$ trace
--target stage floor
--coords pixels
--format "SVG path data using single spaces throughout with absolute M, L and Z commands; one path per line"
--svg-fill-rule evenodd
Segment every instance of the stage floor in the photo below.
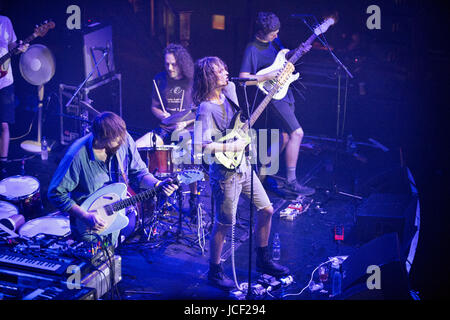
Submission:
M 351 256 L 363 243 L 355 231 L 357 209 L 371 193 L 391 193 L 400 183 L 396 174 L 400 162 L 397 150 L 386 151 L 360 144 L 355 155 L 341 150 L 336 154 L 333 141 L 311 137 L 305 139 L 305 146 L 301 151 L 297 170 L 300 182 L 316 189 L 316 194 L 305 198 L 288 197 L 276 188 L 283 173 L 275 177 L 266 177 L 264 184 L 275 209 L 269 246 L 275 233 L 279 233 L 281 240 L 281 256 L 280 263 L 289 267 L 294 280 L 293 284 L 260 297 L 261 299 L 312 300 L 330 299 L 330 279 L 325 283 L 322 291 L 301 290 L 309 283 L 314 268 L 334 256 Z M 114 291 L 104 295 L 102 299 L 125 300 L 214 300 L 233 299 L 229 293 L 208 284 L 207 278 L 209 251 L 209 238 L 211 227 L 211 195 L 208 181 L 204 181 L 201 197 L 203 228 L 199 228 L 198 219 L 188 214 L 188 194 L 184 194 L 181 236 L 177 235 L 179 218 L 177 211 L 158 217 L 157 233 L 149 238 L 140 228 L 116 249 L 116 254 L 122 256 L 122 278 Z M 39 180 L 44 215 L 57 211 L 47 202 L 46 195 L 49 182 L 67 147 L 55 144 L 46 161 L 41 160 L 39 155 L 31 157 L 12 144 L 11 158 L 26 158 L 25 162 L 17 161 L 10 166 L 10 173 L 32 176 Z M 250 205 L 248 199 L 241 197 L 238 208 L 238 215 L 234 242 L 235 268 L 238 283 L 248 282 Z M 229 277 L 233 278 L 231 238 L 227 237 L 222 257 L 225 271 Z M 293 202 L 301 202 L 304 210 L 293 219 L 288 220 L 280 216 L 280 212 Z M 335 226 L 344 226 L 344 241 L 336 242 L 333 237 Z M 252 250 L 252 283 L 260 276 L 255 270 L 256 251 Z M 147 211 L 142 216 L 148 222 L 152 213 Z M 313 280 L 318 282 L 317 271 Z

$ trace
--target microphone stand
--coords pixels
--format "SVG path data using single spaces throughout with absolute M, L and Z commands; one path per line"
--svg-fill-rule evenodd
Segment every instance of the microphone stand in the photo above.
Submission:
M 322 40 L 320 36 L 316 37 L 327 49 L 333 59 L 337 65 L 338 87 L 337 112 L 336 132 L 335 143 L 335 153 L 333 169 L 333 188 L 335 193 L 347 196 L 361 200 L 362 198 L 358 196 L 347 193 L 341 192 L 338 189 L 336 178 L 336 171 L 338 160 L 338 147 L 339 137 L 342 136 L 343 132 L 340 132 L 340 120 L 341 106 L 340 102 L 341 98 L 341 73 L 343 69 L 346 76 L 346 89 L 348 85 L 348 78 L 354 79 L 354 77 L 348 69 L 334 53 L 330 48 L 327 43 Z M 307 27 L 314 33 L 314 29 L 309 25 L 305 18 L 302 18 L 302 20 Z M 347 99 L 345 99 L 344 106 L 344 115 L 347 107 Z M 341 126 L 344 127 L 344 122 Z M 313 18 L 317 21 L 316 17 Z
M 246 299 L 250 301 L 253 297 L 251 282 L 252 277 L 251 272 L 252 274 L 252 249 L 253 245 L 252 241 L 253 237 L 253 216 L 254 212 L 253 203 L 254 187 L 253 183 L 254 181 L 253 174 L 254 168 L 254 164 L 250 160 L 250 169 L 251 167 L 250 173 L 251 179 L 250 206 L 249 229 L 249 251 L 248 274 L 248 287 Z M 245 98 L 248 117 L 248 132 L 251 133 L 251 117 L 249 104 L 247 94 L 247 87 L 246 82 L 239 84 L 243 87 L 244 91 Z M 251 147 L 252 143 L 250 141 L 250 153 L 252 153 Z
M 73 95 L 66 104 L 65 106 L 66 108 L 71 104 L 74 99 L 92 76 L 95 69 L 98 69 L 98 66 L 103 59 L 108 55 L 108 51 L 105 50 L 102 56 L 98 62 L 96 62 L 94 67 L 90 72 L 83 82 L 78 86 L 74 94 Z M 98 111 L 94 109 L 98 113 L 100 113 Z M 90 107 L 91 108 L 93 109 L 94 108 Z

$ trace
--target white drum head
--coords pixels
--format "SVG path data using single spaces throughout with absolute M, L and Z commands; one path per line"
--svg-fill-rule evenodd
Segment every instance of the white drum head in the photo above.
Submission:
M 12 204 L 9 203 L 4 201 L 0 201 L 0 220 L 2 219 L 11 217 L 13 215 L 18 214 L 18 210 L 17 207 Z
M 19 235 L 31 238 L 40 233 L 50 235 L 58 236 L 62 237 L 70 234 L 70 221 L 68 217 L 40 217 L 27 222 L 19 229 Z
M 155 142 L 156 146 L 160 146 L 164 145 L 164 143 L 162 139 L 159 135 L 155 134 L 152 132 L 148 132 L 148 133 L 136 140 L 136 147 L 139 148 L 147 148 L 152 147 L 154 146 L 153 141 L 153 135 L 155 135 Z
M 34 194 L 40 187 L 39 181 L 31 176 L 14 176 L 3 179 L 0 183 L 0 195 L 8 200 L 17 200 L 30 195 Z

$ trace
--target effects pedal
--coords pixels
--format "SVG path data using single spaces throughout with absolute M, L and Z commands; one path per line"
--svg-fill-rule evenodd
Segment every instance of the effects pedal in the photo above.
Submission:
M 292 275 L 285 276 L 277 278 L 266 274 L 262 274 L 258 280 L 258 283 L 262 285 L 269 291 L 273 291 L 278 289 L 282 287 L 286 287 L 290 285 L 294 282 L 294 279 Z

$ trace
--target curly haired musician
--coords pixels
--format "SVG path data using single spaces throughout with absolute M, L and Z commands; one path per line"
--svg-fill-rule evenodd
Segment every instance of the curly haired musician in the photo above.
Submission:
M 253 41 L 248 44 L 245 50 L 239 76 L 243 78 L 248 78 L 257 79 L 257 81 L 247 82 L 248 85 L 256 85 L 256 83 L 274 79 L 277 75 L 278 70 L 262 75 L 256 75 L 257 72 L 272 65 L 277 55 L 278 51 L 274 43 L 278 36 L 281 24 L 279 19 L 275 14 L 268 12 L 259 12 L 255 23 L 256 31 Z M 290 88 L 285 97 L 280 100 L 272 100 L 270 104 L 269 112 L 274 115 L 280 124 L 283 131 L 283 144 L 280 151 L 285 150 L 286 172 L 286 181 L 284 185 L 285 190 L 304 195 L 310 195 L 314 193 L 314 189 L 299 184 L 296 179 L 296 170 L 300 147 L 304 133 L 295 115 L 295 99 Z
M 10 136 L 9 125 L 15 123 L 15 106 L 14 101 L 15 97 L 14 92 L 14 82 L 11 64 L 9 59 L 1 67 L 2 75 L 0 78 L 0 141 L 0 179 L 4 178 L 7 174 L 5 165 L 8 158 Z M 0 15 L 0 58 L 19 45 L 18 52 L 24 52 L 28 49 L 29 44 L 22 45 L 16 43 L 17 38 L 10 20 L 8 17 Z
M 249 197 L 251 192 L 251 177 L 253 173 L 254 203 L 258 211 L 256 228 L 257 261 L 256 266 L 258 271 L 273 275 L 283 275 L 289 272 L 287 268 L 272 261 L 268 249 L 268 243 L 271 227 L 272 215 L 274 210 L 268 197 L 260 181 L 252 169 L 246 156 L 240 166 L 235 170 L 228 170 L 220 164 L 215 162 L 210 164 L 209 171 L 212 194 L 215 200 L 215 207 L 216 215 L 210 243 L 210 260 L 208 276 L 210 283 L 225 289 L 232 289 L 235 283 L 224 274 L 220 259 L 226 234 L 227 234 L 235 219 L 239 197 L 242 192 Z M 235 113 L 239 107 L 234 84 L 228 81 L 228 72 L 225 63 L 217 57 L 206 57 L 197 61 L 195 65 L 193 96 L 194 103 L 198 106 L 196 122 L 194 130 L 194 142 L 196 150 L 203 148 L 203 152 L 207 154 L 226 151 L 241 151 L 245 149 L 246 143 L 241 139 L 227 143 L 213 142 L 214 136 L 221 135 L 228 128 Z
M 192 109 L 192 83 L 194 68 L 194 63 L 189 53 L 182 45 L 176 44 L 169 44 L 164 50 L 164 56 L 165 70 L 155 76 L 152 94 L 152 102 L 151 109 L 153 114 L 160 120 L 167 118 L 181 112 Z M 193 125 L 193 122 L 182 121 L 170 126 L 166 126 L 161 124 L 157 134 L 161 136 L 165 144 L 171 144 L 171 135 L 174 130 L 181 130 Z
M 192 85 L 194 69 L 194 64 L 191 56 L 185 47 L 179 44 L 170 43 L 164 50 L 164 60 L 165 70 L 157 74 L 153 80 L 153 85 L 151 110 L 155 117 L 160 120 L 159 127 L 155 130 L 156 136 L 154 137 L 157 145 L 160 144 L 169 145 L 173 142 L 178 144 L 178 141 L 172 141 L 172 134 L 175 132 L 182 136 L 189 136 L 193 126 L 195 113 L 192 113 L 190 121 L 187 116 L 185 121 L 177 121 L 171 124 L 166 125 L 162 123 L 163 120 L 178 114 L 185 114 L 192 109 Z M 190 193 L 189 203 L 191 211 L 191 216 L 195 217 L 199 198 L 197 192 L 197 183 L 189 185 Z M 153 145 L 153 136 L 149 133 L 136 140 L 137 147 L 147 147 Z M 175 140 L 179 137 L 173 137 Z
M 91 236 L 87 234 L 78 234 L 77 230 L 73 227 L 75 219 L 82 219 L 89 227 L 95 231 L 101 230 L 104 226 L 104 221 L 93 212 L 88 212 L 81 208 L 80 204 L 93 193 L 109 183 L 118 182 L 123 182 L 124 177 L 121 173 L 121 167 L 133 188 L 153 188 L 162 182 L 155 178 L 148 170 L 138 152 L 134 141 L 127 131 L 125 122 L 117 115 L 111 112 L 103 112 L 94 118 L 91 133 L 75 141 L 70 147 L 61 161 L 50 183 L 48 191 L 48 198 L 53 205 L 62 212 L 68 212 L 70 215 L 72 235 L 77 239 L 90 240 Z M 169 196 L 178 188 L 168 180 L 163 188 L 164 193 Z M 117 243 L 118 232 L 112 235 L 113 243 Z

